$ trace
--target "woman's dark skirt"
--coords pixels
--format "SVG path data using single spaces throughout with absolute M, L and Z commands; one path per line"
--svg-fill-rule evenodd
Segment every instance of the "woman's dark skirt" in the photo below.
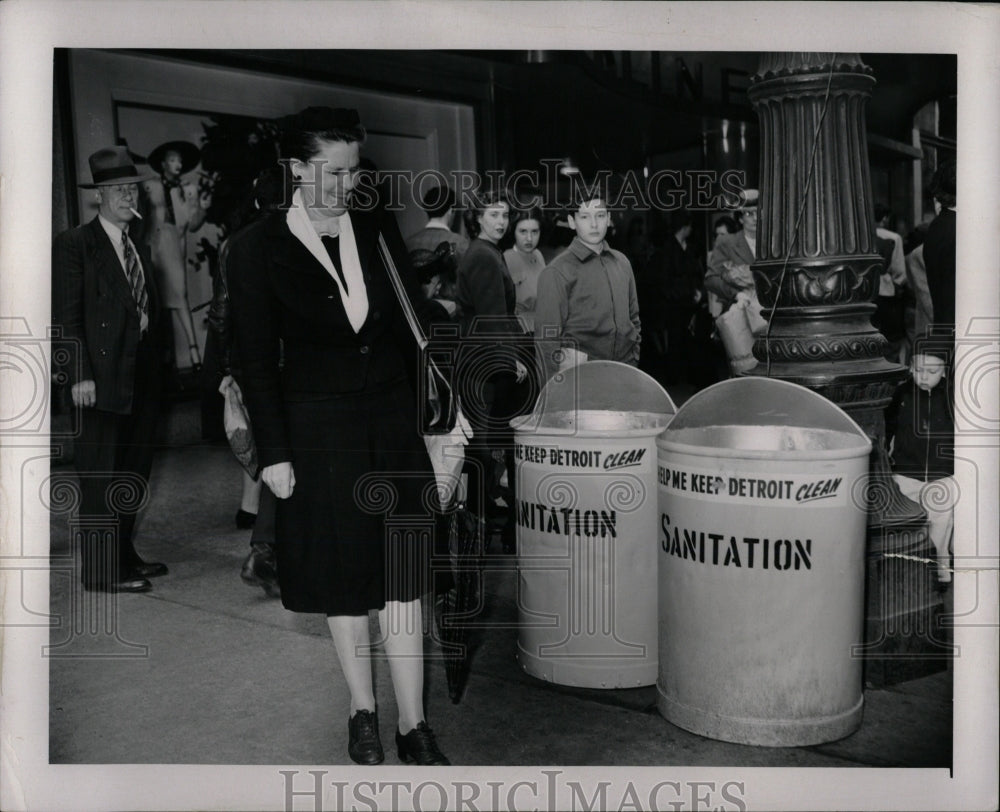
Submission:
M 410 601 L 430 590 L 430 560 L 436 519 L 436 493 L 433 474 L 422 438 L 418 435 L 412 395 L 405 381 L 376 390 L 321 400 L 285 402 L 296 484 L 291 498 L 278 501 L 276 520 L 276 554 L 283 606 L 291 611 L 343 615 L 361 615 L 384 606 L 386 601 Z

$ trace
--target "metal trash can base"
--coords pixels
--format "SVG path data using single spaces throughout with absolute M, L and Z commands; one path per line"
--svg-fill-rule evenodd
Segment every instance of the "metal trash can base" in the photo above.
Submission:
M 655 683 L 657 675 L 657 665 L 655 658 L 643 657 L 633 666 L 624 665 L 621 660 L 611 664 L 581 662 L 579 657 L 562 662 L 550 656 L 540 657 L 525 651 L 519 643 L 517 653 L 517 662 L 526 673 L 538 679 L 560 685 L 575 687 L 607 689 L 621 689 L 647 686 Z
M 863 695 L 859 698 L 854 706 L 834 715 L 796 720 L 788 719 L 742 718 L 711 713 L 701 708 L 690 707 L 666 695 L 661 686 L 657 684 L 657 707 L 662 716 L 676 726 L 705 737 L 742 744 L 771 747 L 807 746 L 836 741 L 854 733 L 861 724 L 863 715 Z

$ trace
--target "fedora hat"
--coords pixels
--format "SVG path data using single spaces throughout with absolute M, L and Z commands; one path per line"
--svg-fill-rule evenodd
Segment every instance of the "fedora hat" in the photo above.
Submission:
M 181 174 L 187 173 L 199 164 L 201 157 L 201 150 L 195 145 L 186 141 L 170 141 L 156 147 L 149 155 L 148 162 L 151 168 L 158 173 L 162 171 L 162 164 L 168 152 L 177 152 L 181 158 Z
M 91 189 L 103 186 L 143 182 L 152 176 L 148 173 L 140 173 L 133 163 L 126 146 L 114 146 L 98 150 L 89 157 L 89 162 L 93 183 L 79 183 L 80 188 Z

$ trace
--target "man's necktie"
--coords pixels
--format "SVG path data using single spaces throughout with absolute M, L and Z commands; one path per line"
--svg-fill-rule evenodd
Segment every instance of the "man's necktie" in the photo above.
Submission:
M 344 289 L 346 293 L 350 294 L 340 258 L 339 237 L 332 237 L 328 235 L 322 235 L 321 240 L 329 255 Z
M 142 269 L 131 243 L 128 238 L 127 229 L 122 229 L 122 242 L 126 273 L 141 321 L 143 316 L 148 316 L 148 298 Z

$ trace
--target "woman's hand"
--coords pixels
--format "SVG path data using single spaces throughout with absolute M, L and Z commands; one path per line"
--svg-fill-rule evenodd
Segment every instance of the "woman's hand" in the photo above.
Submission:
M 731 284 L 740 288 L 750 288 L 754 287 L 754 281 L 752 273 L 748 264 L 729 261 L 724 262 L 724 269 L 723 278 Z
M 261 475 L 264 482 L 278 499 L 287 499 L 292 495 L 295 484 L 295 479 L 292 462 L 281 462 L 263 468 Z
M 588 360 L 587 354 L 570 347 L 562 347 L 559 352 L 562 353 L 556 359 L 560 371 L 573 367 Z
M 78 382 L 71 387 L 71 395 L 74 406 L 81 407 L 93 407 L 96 403 L 96 385 L 94 380 L 87 380 Z
M 527 375 L 527 369 L 525 365 L 520 361 L 515 361 L 515 368 L 516 382 L 520 383 L 524 381 Z
M 218 388 L 219 394 L 225 396 L 226 394 L 226 390 L 231 386 L 236 386 L 235 381 L 232 375 L 225 375 L 222 379 Z

